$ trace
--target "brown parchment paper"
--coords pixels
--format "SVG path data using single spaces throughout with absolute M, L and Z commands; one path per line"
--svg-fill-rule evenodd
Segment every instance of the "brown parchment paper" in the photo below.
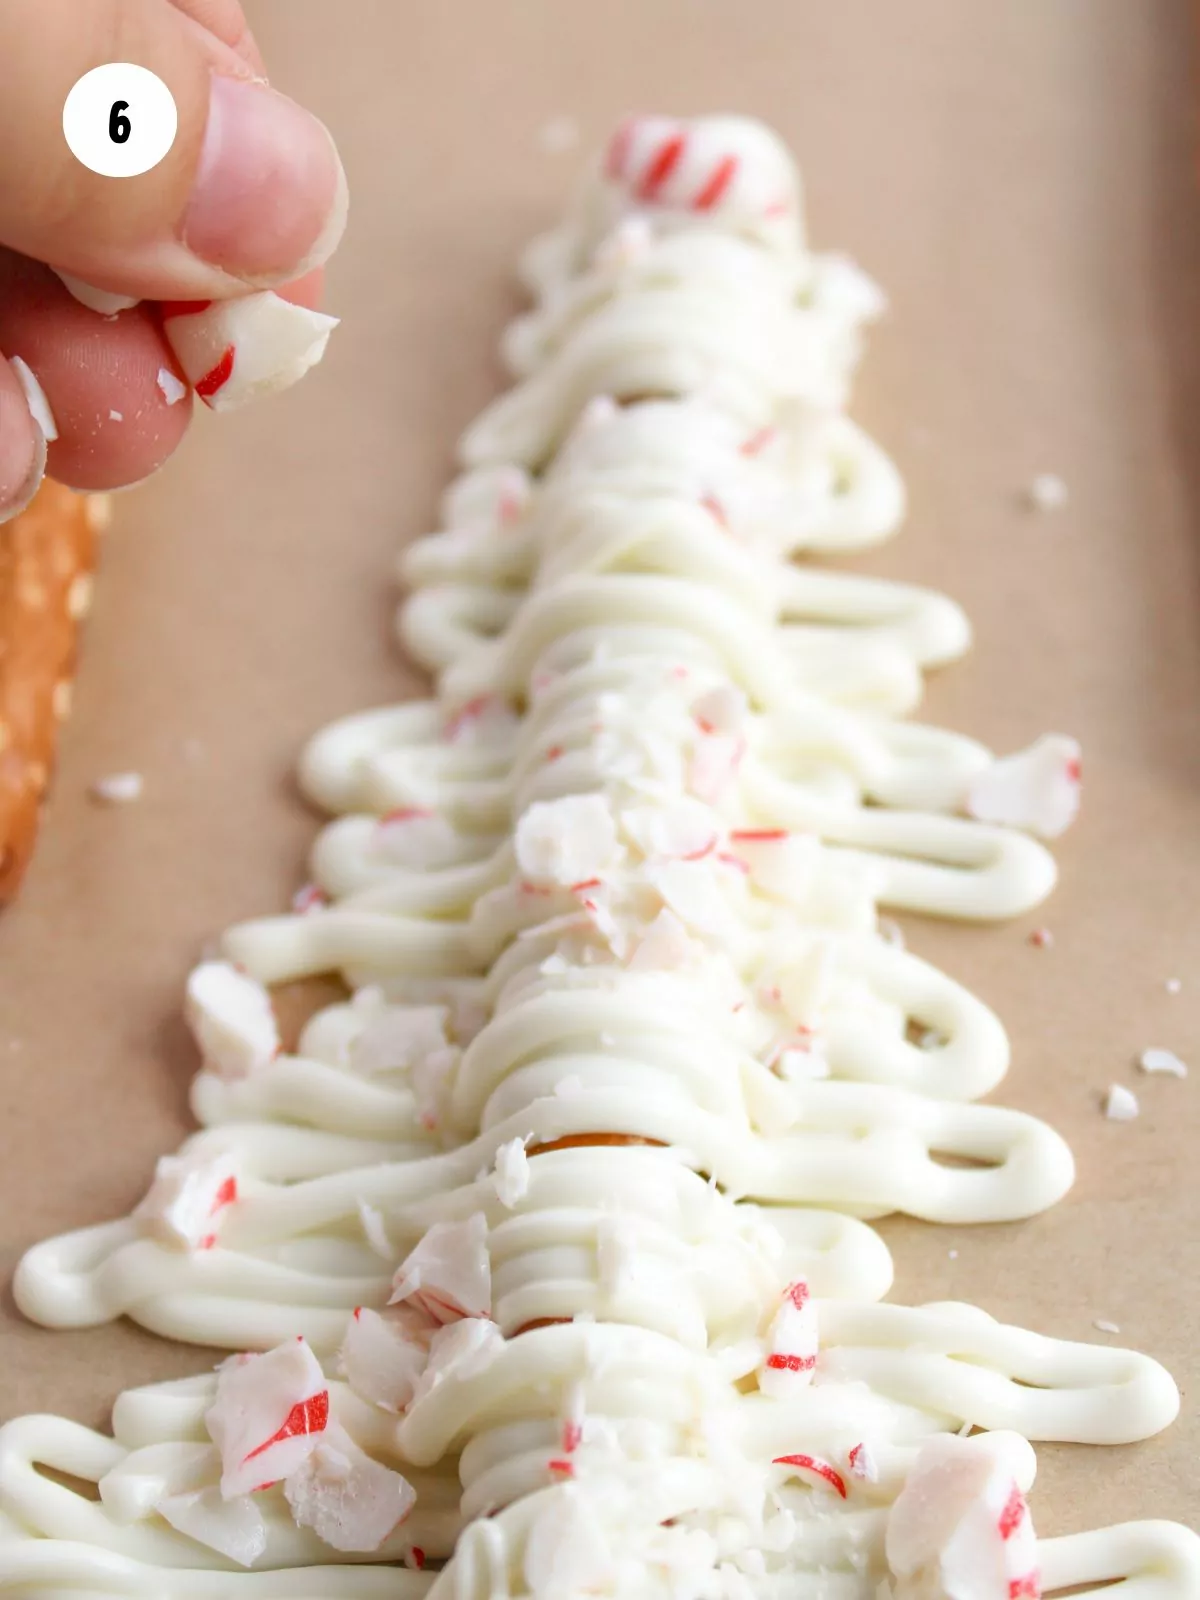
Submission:
M 909 922 L 910 943 L 995 1005 L 1011 1033 L 1015 1062 L 998 1098 L 1052 1120 L 1074 1144 L 1080 1177 L 1068 1201 L 1030 1224 L 966 1230 L 887 1223 L 903 1300 L 963 1298 L 1047 1333 L 1095 1340 L 1094 1317 L 1169 1365 L 1184 1389 L 1184 1417 L 1164 1438 L 1134 1449 L 1044 1448 L 1034 1516 L 1045 1533 L 1149 1514 L 1196 1520 L 1200 1504 L 1196 1271 L 1200 1142 L 1200 438 L 1197 281 L 1200 271 L 1189 6 L 1159 0 L 601 0 L 591 7 L 552 0 L 257 0 L 251 14 L 276 82 L 318 109 L 338 135 L 354 191 L 350 232 L 330 274 L 329 305 L 345 318 L 320 372 L 288 395 L 231 419 L 203 417 L 180 457 L 154 482 L 118 500 L 47 828 L 21 903 L 0 921 L 3 1279 L 36 1238 L 125 1212 L 189 1125 L 184 1092 L 195 1063 L 179 1019 L 180 982 L 203 943 L 234 918 L 279 908 L 300 880 L 314 826 L 289 777 L 301 740 L 330 717 L 419 689 L 389 641 L 392 557 L 400 541 L 430 527 L 458 431 L 502 382 L 492 350 L 517 301 L 510 274 L 519 246 L 557 214 L 577 163 L 626 109 L 740 110 L 768 118 L 801 156 L 815 242 L 850 251 L 888 287 L 894 311 L 872 338 L 853 411 L 900 460 L 912 509 L 901 538 L 863 567 L 945 587 L 975 619 L 976 651 L 932 684 L 925 715 L 1009 749 L 1053 728 L 1084 741 L 1085 814 L 1059 850 L 1063 883 L 1046 909 L 1016 925 L 991 929 Z M 196 1369 L 208 1358 L 128 1326 L 54 1333 L 25 1325 L 6 1298 L 2 1319 L 3 1412 L 50 1408 L 99 1425 L 120 1386 Z M 124 768 L 145 774 L 140 804 L 102 811 L 86 798 L 91 779 Z M 1066 479 L 1069 507 L 1039 516 L 1022 507 L 1022 488 L 1041 470 Z M 1191 1057 L 1191 1080 L 1142 1079 L 1132 1061 L 1149 1044 Z M 1099 1095 L 1116 1080 L 1140 1094 L 1141 1119 L 1122 1126 L 1100 1116 Z M 579 123 L 582 150 L 549 153 L 540 131 L 563 115 Z M 1052 949 L 1026 943 L 1039 924 L 1054 931 Z

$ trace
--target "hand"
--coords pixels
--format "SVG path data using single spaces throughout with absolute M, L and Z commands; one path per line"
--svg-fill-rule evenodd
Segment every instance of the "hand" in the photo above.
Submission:
M 178 446 L 191 416 L 191 394 L 171 405 L 157 378 L 162 369 L 180 377 L 153 304 L 141 304 L 107 318 L 78 304 L 44 262 L 90 285 L 144 301 L 217 299 L 268 287 L 310 307 L 320 298 L 321 267 L 339 243 L 347 213 L 344 175 L 331 137 L 315 117 L 265 84 L 263 65 L 237 0 L 3 0 L 0 10 L 0 61 L 7 63 L 0 122 L 0 522 L 22 509 L 45 472 L 76 489 L 108 489 L 137 482 L 157 469 Z M 112 60 L 134 62 L 155 72 L 171 90 L 180 115 L 176 141 L 160 164 L 136 178 L 103 178 L 77 161 L 62 138 L 62 107 L 72 84 L 90 68 Z M 45 393 L 59 436 L 47 446 L 9 358 L 24 361 Z

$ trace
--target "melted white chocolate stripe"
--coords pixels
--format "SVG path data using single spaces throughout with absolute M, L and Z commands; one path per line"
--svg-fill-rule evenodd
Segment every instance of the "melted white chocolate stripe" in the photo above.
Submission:
M 743 120 L 638 118 L 622 127 L 562 229 L 535 244 L 524 266 L 539 303 L 508 332 L 504 352 L 520 383 L 469 429 L 439 532 L 406 553 L 401 637 L 438 679 L 432 700 L 348 718 L 312 741 L 301 764 L 305 789 L 336 817 L 317 841 L 304 914 L 241 924 L 189 986 L 190 1020 L 206 1055 L 192 1101 L 201 1126 L 133 1217 L 36 1246 L 17 1272 L 18 1302 L 43 1322 L 78 1327 L 124 1314 L 174 1338 L 271 1353 L 272 1371 L 308 1374 L 268 1447 L 319 1466 L 223 1500 L 219 1484 L 253 1485 L 258 1449 L 228 1460 L 230 1439 L 268 1435 L 227 1400 L 257 1390 L 248 1370 L 129 1391 L 116 1404 L 112 1441 L 56 1418 L 22 1418 L 0 1431 L 0 1593 L 451 1597 L 873 1600 L 886 1579 L 899 1600 L 942 1594 L 938 1518 L 905 1540 L 908 1496 L 947 1437 L 997 1503 L 965 1505 L 953 1529 L 985 1513 L 1015 1593 L 977 1572 L 979 1600 L 1120 1580 L 1140 1600 L 1195 1592 L 1200 1558 L 1186 1530 L 1150 1523 L 1037 1544 L 1043 1579 L 1029 1566 L 1033 1438 L 1120 1444 L 1166 1427 L 1179 1405 L 1174 1383 L 1152 1359 L 1006 1328 L 969 1305 L 889 1306 L 890 1255 L 864 1220 L 894 1211 L 954 1222 L 1017 1219 L 1055 1202 L 1073 1178 L 1067 1146 L 1036 1118 L 981 1104 L 1008 1068 L 1008 1041 L 992 1012 L 950 979 L 879 936 L 879 905 L 988 920 L 1030 908 L 1053 886 L 1052 857 L 1025 834 L 963 815 L 1042 816 L 1012 775 L 971 739 L 898 720 L 919 702 L 923 672 L 958 658 L 970 640 L 963 614 L 942 595 L 799 564 L 806 553 L 867 547 L 896 529 L 904 492 L 888 458 L 837 412 L 879 295 L 851 266 L 804 250 L 796 172 L 772 134 Z M 355 993 L 311 1019 L 294 1053 L 280 1053 L 265 985 L 334 971 Z M 383 1541 L 346 1486 L 356 1461 L 417 1499 Z M 250 1518 L 262 1546 L 252 1574 L 235 1570 L 221 1517 Z M 1041 749 L 1058 822 L 1078 797 L 1058 740 Z M 40 1465 L 98 1484 L 98 1503 L 44 1476 Z M 438 1576 L 366 1563 L 449 1563 Z

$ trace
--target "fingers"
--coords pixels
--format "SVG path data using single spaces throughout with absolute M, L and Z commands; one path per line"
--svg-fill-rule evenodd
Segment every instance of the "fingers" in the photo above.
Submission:
M 266 77 L 264 64 L 246 20 L 239 0 L 170 0 L 177 8 L 240 55 L 256 76 Z
M 346 206 L 344 175 L 331 139 L 321 123 L 293 102 L 256 80 L 257 55 L 233 0 L 87 0 L 6 0 L 0 8 L 0 59 L 22 63 L 0 97 L 0 148 L 5 152 L 0 188 L 0 242 L 102 288 L 150 299 L 202 299 L 289 281 L 326 261 L 342 235 Z M 169 86 L 179 113 L 176 141 L 161 163 L 137 177 L 114 179 L 92 173 L 73 156 L 62 138 L 62 106 L 74 82 L 93 66 L 128 60 L 149 68 Z
M 163 338 L 155 310 L 143 305 L 107 319 L 77 304 L 47 268 L 0 251 L 0 352 L 21 358 L 35 376 L 49 403 L 58 437 L 49 444 L 46 471 L 70 487 L 93 490 L 113 488 L 140 481 L 161 466 L 181 441 L 191 415 L 192 397 Z M 0 380 L 0 473 L 16 474 L 33 424 L 20 389 L 10 408 Z M 5 363 L 0 379 L 17 382 Z M 11 452 L 14 466 L 4 468 Z M 0 484 L 0 515 L 4 505 Z
M 32 498 L 41 480 L 46 460 L 46 443 L 33 422 L 22 387 L 14 370 L 6 360 L 0 359 L 0 522 L 6 521 L 23 510 Z

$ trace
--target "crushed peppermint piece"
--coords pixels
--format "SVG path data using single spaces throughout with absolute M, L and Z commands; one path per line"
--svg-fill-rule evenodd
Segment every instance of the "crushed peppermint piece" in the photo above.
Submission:
M 1139 1058 L 1137 1064 L 1142 1071 L 1148 1074 L 1159 1074 L 1173 1076 L 1180 1079 L 1186 1078 L 1188 1074 L 1187 1065 L 1172 1051 L 1160 1048 L 1147 1048 Z
M 298 1337 L 261 1354 L 226 1361 L 219 1370 L 215 1400 L 205 1414 L 205 1424 L 222 1457 L 221 1494 L 228 1499 L 251 1492 L 265 1483 L 287 1477 L 302 1464 L 329 1423 L 329 1392 L 321 1367 L 305 1341 Z
M 1165 981 L 1164 986 L 1168 994 L 1175 995 L 1180 994 L 1182 987 L 1182 981 L 1178 978 L 1170 978 Z
M 560 153 L 574 148 L 580 141 L 580 129 L 576 120 L 568 115 L 561 114 L 547 120 L 539 129 L 538 141 L 541 148 L 548 153 Z
M 279 1052 L 280 1038 L 268 991 L 260 984 L 227 961 L 211 959 L 194 968 L 187 981 L 184 1010 L 185 1018 L 207 1067 L 226 1079 L 242 1078 L 270 1064 Z
M 372 843 L 372 852 L 390 865 L 411 868 L 434 869 L 452 864 L 460 852 L 458 834 L 446 818 L 424 807 L 404 806 L 385 813 L 377 823 Z
M 481 1374 L 499 1357 L 505 1346 L 505 1339 L 495 1322 L 483 1317 L 467 1317 L 436 1329 L 431 1336 L 428 1361 L 418 1381 L 414 1401 L 418 1402 L 432 1392 L 452 1371 L 459 1382 Z
M 321 359 L 337 319 L 293 303 L 269 291 L 263 291 L 218 301 L 164 302 L 162 308 L 163 332 L 177 363 L 201 400 L 213 410 L 223 411 L 290 387 Z M 157 379 L 170 404 L 172 391 L 163 383 L 164 373 L 177 385 L 179 381 L 164 368 Z
M 702 947 L 691 938 L 680 919 L 669 909 L 663 909 L 643 931 L 628 964 L 632 970 L 675 970 L 688 966 L 700 952 Z
M 534 1600 L 555 1600 L 559 1597 L 604 1590 L 612 1578 L 616 1564 L 601 1524 L 590 1504 L 570 1486 L 565 1486 L 560 1496 L 534 1517 L 527 1536 L 523 1564 L 525 1581 Z
M 105 804 L 117 805 L 135 802 L 141 798 L 144 785 L 142 775 L 134 770 L 107 775 L 93 781 L 89 791 L 92 798 Z
M 163 1495 L 156 1503 L 155 1509 L 171 1527 L 244 1567 L 251 1567 L 266 1548 L 266 1526 L 260 1510 L 249 1494 L 225 1499 L 215 1485 L 203 1489 Z
M 905 935 L 902 928 L 894 919 L 887 917 L 879 917 L 877 924 L 877 931 L 879 936 L 885 944 L 903 951 L 906 947 Z
M 1104 1102 L 1104 1115 L 1110 1120 L 1126 1122 L 1136 1119 L 1140 1109 L 1137 1098 L 1130 1090 L 1119 1084 L 1112 1084 L 1108 1090 Z
M 951 1435 L 935 1435 L 922 1444 L 900 1492 L 887 1513 L 885 1551 L 897 1600 L 913 1600 L 930 1595 L 970 1597 L 974 1600 L 1040 1600 L 1036 1538 L 1024 1494 L 1006 1466 L 983 1441 Z
M 309 1527 L 331 1548 L 344 1552 L 369 1552 L 377 1550 L 398 1523 L 410 1512 L 417 1496 L 413 1488 L 400 1474 L 382 1465 L 360 1450 L 344 1429 L 333 1424 L 297 1469 L 288 1476 L 283 1491 L 297 1525 Z
M 329 903 L 328 897 L 317 885 L 310 883 L 299 888 L 292 897 L 291 908 L 294 913 L 300 915 L 310 915 L 324 909 Z
M 518 866 L 524 877 L 537 887 L 570 887 L 599 877 L 613 863 L 618 851 L 616 827 L 609 804 L 602 795 L 590 794 L 534 803 L 521 816 L 516 827 L 514 845 Z
M 758 1370 L 757 1379 L 760 1392 L 777 1399 L 788 1399 L 811 1383 L 818 1358 L 818 1325 L 816 1309 L 806 1280 L 798 1279 L 787 1286 L 769 1327 L 764 1358 Z
M 348 1325 L 338 1356 L 339 1369 L 356 1395 L 386 1411 L 399 1414 L 411 1403 L 428 1359 L 428 1345 L 422 1331 L 398 1313 L 382 1313 L 366 1307 L 358 1307 Z
M 163 396 L 168 406 L 172 406 L 185 398 L 189 392 L 188 385 L 182 382 L 169 368 L 159 367 L 156 377 L 156 385 Z
M 1068 503 L 1069 493 L 1066 483 L 1060 476 L 1052 473 L 1040 473 L 1033 478 L 1026 492 L 1029 505 L 1034 509 L 1040 511 L 1049 511 L 1061 509 Z
M 1051 948 L 1054 943 L 1054 935 L 1048 927 L 1040 927 L 1031 932 L 1028 937 L 1028 943 L 1036 948 Z
M 1046 734 L 1025 750 L 996 760 L 976 775 L 969 787 L 965 803 L 969 815 L 982 822 L 1022 828 L 1046 838 L 1054 838 L 1066 831 L 1077 815 L 1080 802 L 1081 774 L 1080 746 L 1077 741 L 1064 735 Z
M 349 1062 L 355 1071 L 368 1075 L 392 1071 L 409 1071 L 432 1055 L 448 1048 L 446 1028 L 449 1013 L 445 1006 L 387 1006 L 370 1018 L 350 1047 Z
M 851 1476 L 862 1481 L 874 1483 L 879 1480 L 879 1466 L 867 1442 L 863 1441 L 856 1444 L 848 1453 L 848 1465 Z
M 433 1323 L 444 1324 L 460 1318 L 479 1318 L 491 1315 L 491 1281 L 487 1222 L 482 1213 L 476 1213 L 464 1221 L 433 1224 L 395 1272 L 389 1305 L 409 1301 Z
M 120 410 L 110 409 L 108 414 L 109 420 L 119 422 L 123 421 L 123 414 Z
M 209 1249 L 215 1245 L 224 1210 L 238 1199 L 237 1164 L 228 1152 L 213 1157 L 186 1151 L 180 1155 L 160 1157 L 149 1192 L 132 1212 L 145 1234 L 175 1248 L 188 1250 Z
M 530 1182 L 529 1162 L 524 1139 L 518 1137 L 504 1143 L 497 1148 L 491 1181 L 498 1197 L 504 1206 L 511 1209 L 527 1194 Z
M 957 1260 L 959 1256 L 959 1251 L 955 1248 L 948 1249 L 948 1256 L 950 1260 Z
M 1093 1319 L 1092 1325 L 1096 1330 L 1109 1335 L 1116 1335 L 1120 1333 L 1120 1327 L 1116 1323 L 1106 1319 Z

